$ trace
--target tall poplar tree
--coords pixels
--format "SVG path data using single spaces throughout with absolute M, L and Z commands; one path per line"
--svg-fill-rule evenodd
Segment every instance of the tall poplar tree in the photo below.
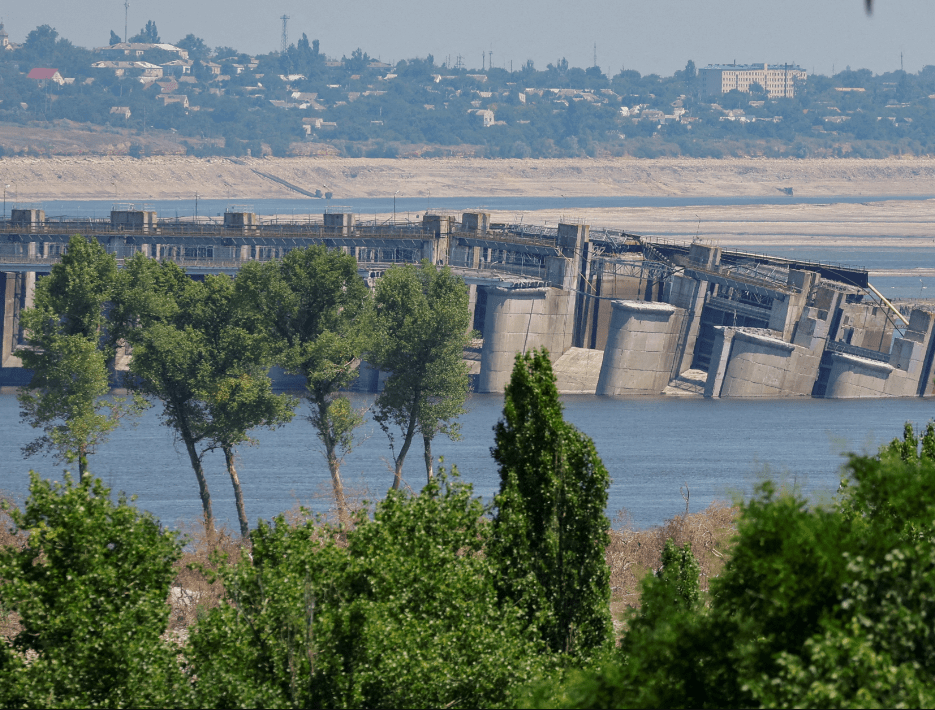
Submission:
M 500 468 L 501 486 L 495 501 L 497 509 L 489 552 L 499 571 L 498 587 L 502 599 L 525 610 L 528 622 L 539 629 L 542 638 L 554 652 L 588 652 L 609 643 L 611 636 L 609 569 L 605 560 L 609 523 L 604 513 L 610 480 L 591 439 L 564 421 L 548 353 L 544 350 L 518 355 L 511 379 L 505 391 L 504 418 L 495 427 L 496 447 L 491 451 Z

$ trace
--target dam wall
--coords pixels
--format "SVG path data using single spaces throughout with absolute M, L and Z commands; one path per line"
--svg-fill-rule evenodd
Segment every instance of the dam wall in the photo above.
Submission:
M 18 385 L 29 379 L 16 352 L 24 345 L 19 313 L 31 305 L 37 276 L 48 272 L 66 250 L 69 237 L 77 232 L 96 240 L 119 261 L 138 253 L 177 263 L 196 278 L 206 274 L 234 274 L 248 261 L 281 258 L 291 250 L 315 244 L 356 256 L 359 273 L 370 288 L 392 265 L 429 262 L 451 268 L 468 285 L 472 327 L 481 337 L 466 354 L 477 391 L 502 392 L 511 374 L 516 354 L 546 347 L 566 392 L 593 392 L 608 396 L 655 395 L 669 391 L 708 397 L 887 397 L 932 396 L 935 376 L 935 307 L 927 303 L 894 305 L 869 283 L 868 270 L 734 251 L 697 240 L 684 244 L 651 239 L 619 230 L 594 230 L 586 223 L 560 223 L 555 226 L 494 223 L 486 211 L 424 215 L 417 221 L 368 224 L 345 210 L 326 213 L 321 222 L 279 222 L 247 212 L 226 212 L 222 224 L 198 220 L 159 221 L 157 213 L 128 206 L 101 220 L 47 219 L 42 210 L 23 211 L 0 225 L 0 385 Z M 376 392 L 386 375 L 363 366 L 355 388 Z M 296 384 L 275 371 L 280 386 L 291 388 Z
M 717 364 L 709 369 L 705 390 L 705 397 L 774 397 L 811 396 L 821 357 L 807 348 L 784 340 L 774 331 L 761 331 L 749 329 L 734 329 L 721 326 L 717 328 L 718 333 L 712 362 Z
M 917 309 L 911 312 L 908 326 L 902 336 L 894 339 L 889 357 L 885 360 L 863 356 L 856 349 L 851 352 L 837 351 L 830 353 L 831 364 L 825 398 L 891 397 L 930 396 L 933 392 L 933 360 L 935 356 L 935 314 Z
M 613 312 L 596 391 L 599 395 L 660 395 L 670 382 L 673 365 L 678 354 L 679 334 L 685 315 L 684 310 L 665 303 L 654 303 L 614 300 Z

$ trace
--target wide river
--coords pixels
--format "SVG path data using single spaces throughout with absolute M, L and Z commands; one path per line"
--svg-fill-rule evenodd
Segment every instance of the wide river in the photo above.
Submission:
M 563 397 L 566 418 L 592 438 L 613 479 L 607 512 L 610 517 L 625 508 L 639 528 L 658 524 L 685 509 L 679 487 L 689 486 L 691 511 L 700 511 L 712 501 L 750 494 L 757 482 L 770 475 L 796 485 L 817 501 L 835 493 L 845 452 L 870 452 L 900 434 L 906 420 L 921 425 L 935 415 L 935 402 L 918 398 L 879 400 L 715 400 L 668 398 L 621 399 L 591 396 Z M 134 426 L 124 426 L 91 459 L 92 470 L 115 490 L 138 495 L 138 504 L 171 525 L 196 519 L 200 511 L 197 485 L 183 448 L 175 442 L 153 408 Z M 241 447 L 239 466 L 249 519 L 269 518 L 300 503 L 324 512 L 330 504 L 330 477 L 310 425 L 301 415 L 279 430 L 257 432 L 258 445 Z M 498 471 L 488 451 L 493 444 L 493 427 L 502 413 L 502 396 L 476 394 L 469 399 L 469 413 L 463 416 L 461 441 L 437 440 L 436 450 L 472 484 L 476 493 L 489 502 L 499 485 Z M 0 403 L 0 488 L 21 499 L 26 494 L 30 467 L 49 478 L 61 479 L 63 469 L 48 458 L 23 459 L 19 450 L 35 433 L 18 419 L 18 404 L 13 394 L 1 394 Z M 387 438 L 370 420 L 359 430 L 363 441 L 345 460 L 343 470 L 347 485 L 372 500 L 382 495 L 392 482 Z M 216 515 L 237 527 L 232 491 L 220 453 L 206 456 L 206 467 Z M 414 444 L 403 472 L 408 485 L 417 490 L 426 479 L 421 451 Z M 359 395 L 357 404 L 364 407 L 373 398 Z
M 935 401 L 918 399 L 839 401 L 810 399 L 741 401 L 668 398 L 615 399 L 590 396 L 564 397 L 566 417 L 593 439 L 613 479 L 608 507 L 610 517 L 625 508 L 637 527 L 655 525 L 685 509 L 679 488 L 688 485 L 692 511 L 704 508 L 713 500 L 748 495 L 764 476 L 783 478 L 819 500 L 837 489 L 845 451 L 870 452 L 900 434 L 906 420 L 922 425 L 935 415 Z M 192 520 L 201 513 L 197 485 L 183 448 L 174 441 L 153 408 L 134 426 L 123 426 L 91 460 L 92 471 L 115 489 L 138 495 L 138 504 L 171 525 Z M 311 427 L 301 414 L 286 428 L 256 432 L 257 445 L 241 447 L 239 466 L 249 519 L 269 518 L 300 503 L 322 512 L 330 505 L 330 478 Z M 429 208 L 455 210 L 483 207 L 500 210 L 534 210 L 562 208 L 828 203 L 877 201 L 894 197 L 778 198 L 614 198 L 470 197 L 436 200 L 401 198 L 396 206 L 400 215 Z M 490 501 L 500 482 L 489 450 L 493 443 L 492 429 L 502 412 L 502 396 L 473 395 L 463 421 L 460 441 L 437 440 L 435 449 L 473 485 L 477 494 Z M 13 394 L 0 394 L 0 489 L 21 498 L 26 494 L 30 467 L 47 477 L 60 478 L 62 469 L 49 458 L 23 459 L 19 450 L 36 434 L 18 420 L 18 405 Z M 389 448 L 385 434 L 370 420 L 360 429 L 361 443 L 346 457 L 343 470 L 348 487 L 373 500 L 382 495 L 392 480 Z M 935 248 L 889 249 L 885 247 L 850 249 L 797 247 L 770 251 L 780 256 L 859 264 L 872 269 L 907 269 L 935 264 Z M 237 526 L 232 493 L 220 454 L 208 454 L 206 463 L 216 516 Z M 327 203 L 320 200 L 257 200 L 248 206 L 260 214 L 318 214 Z M 889 296 L 915 297 L 935 293 L 935 280 L 889 276 L 874 281 Z M 42 205 L 50 216 L 106 216 L 111 201 L 49 202 Z M 356 213 L 385 213 L 393 209 L 392 198 L 341 199 Z M 193 215 L 194 201 L 153 202 L 162 220 Z M 421 453 L 415 445 L 406 463 L 405 478 L 413 489 L 420 487 L 425 475 Z M 221 214 L 229 203 L 214 200 L 199 204 L 200 216 Z M 373 400 L 357 397 L 359 407 Z M 924 199 L 930 196 L 908 196 L 900 199 Z

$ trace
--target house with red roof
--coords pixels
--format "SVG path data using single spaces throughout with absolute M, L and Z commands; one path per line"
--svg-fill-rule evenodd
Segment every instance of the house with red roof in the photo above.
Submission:
M 28 73 L 27 78 L 43 82 L 48 81 L 52 81 L 60 85 L 65 83 L 64 79 L 56 68 L 34 68 Z

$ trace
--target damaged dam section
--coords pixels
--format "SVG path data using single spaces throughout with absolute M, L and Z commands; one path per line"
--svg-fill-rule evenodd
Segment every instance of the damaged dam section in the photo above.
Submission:
M 493 223 L 486 212 L 424 214 L 419 221 L 360 222 L 354 214 L 336 208 L 315 221 L 285 222 L 244 211 L 227 211 L 220 220 L 161 221 L 155 212 L 124 204 L 102 220 L 47 220 L 43 210 L 14 210 L 11 219 L 0 223 L 0 386 L 24 386 L 30 379 L 15 352 L 24 342 L 18 314 L 31 305 L 35 282 L 59 260 L 71 234 L 80 233 L 101 243 L 121 261 L 139 252 L 158 259 L 176 261 L 194 277 L 210 273 L 235 273 L 246 261 L 278 258 L 290 250 L 318 243 L 356 256 L 361 276 L 372 286 L 388 267 L 425 260 L 450 267 L 469 285 L 473 327 L 483 338 L 467 354 L 477 392 L 500 393 L 508 382 L 516 353 L 542 347 L 549 349 L 561 392 L 618 396 L 702 396 L 712 398 L 824 397 L 829 398 L 932 396 L 935 354 L 935 306 L 924 301 L 893 304 L 871 285 L 865 269 L 726 250 L 708 242 L 673 243 L 616 230 L 599 230 L 582 223 L 560 223 L 556 226 Z M 355 389 L 376 392 L 385 378 L 363 364 Z M 290 377 L 278 374 L 280 387 L 290 387 Z

